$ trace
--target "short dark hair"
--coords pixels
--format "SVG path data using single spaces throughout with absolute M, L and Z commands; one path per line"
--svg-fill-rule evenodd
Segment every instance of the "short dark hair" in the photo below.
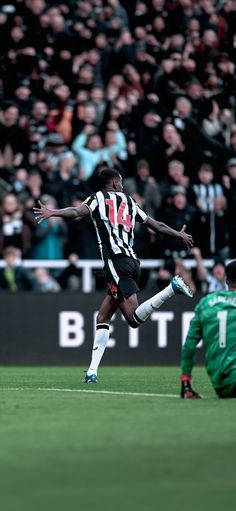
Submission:
M 106 167 L 104 168 L 103 168 L 99 175 L 100 187 L 103 188 L 113 180 L 116 179 L 120 179 L 121 177 L 120 173 L 116 170 L 112 168 Z
M 227 280 L 231 282 L 236 282 L 236 260 L 233 260 L 233 261 L 227 264 L 225 270 Z

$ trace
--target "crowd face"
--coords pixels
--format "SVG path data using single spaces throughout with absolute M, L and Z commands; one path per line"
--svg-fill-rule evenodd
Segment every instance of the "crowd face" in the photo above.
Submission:
M 214 175 L 212 170 L 206 166 L 202 166 L 204 167 L 201 167 L 198 174 L 200 182 L 205 185 L 209 184 L 213 181 Z
M 192 9 L 193 8 L 193 4 L 192 0 L 179 0 L 179 2 L 181 6 L 184 10 L 188 9 Z
M 40 15 L 44 10 L 46 6 L 45 0 L 26 0 L 26 4 L 28 8 L 29 9 L 36 15 Z
M 160 121 L 160 117 L 157 114 L 153 113 L 149 112 L 151 113 L 146 113 L 146 115 L 144 117 L 143 121 L 146 127 L 153 129 L 157 128 L 158 125 Z
M 92 151 L 96 151 L 102 149 L 102 141 L 100 136 L 98 135 L 91 135 L 88 140 L 87 145 L 88 148 Z
M 69 87 L 65 84 L 60 84 L 54 89 L 54 93 L 61 102 L 68 100 L 70 96 L 70 91 Z
M 38 188 L 36 189 L 41 189 L 42 185 L 42 180 L 41 176 L 38 172 L 34 172 L 30 174 L 29 174 L 27 182 L 28 187 L 33 190 L 33 189 Z
M 153 8 L 157 11 L 162 11 L 164 7 L 164 2 L 165 4 L 164 0 L 152 0 L 152 4 Z
M 170 162 L 169 166 L 168 167 L 168 173 L 171 178 L 175 181 L 178 182 L 183 177 L 184 173 L 184 167 L 182 163 L 177 161 L 175 162 Z
M 153 27 L 156 32 L 160 34 L 161 33 L 165 31 L 166 25 L 164 19 L 160 16 L 156 16 L 153 22 Z
M 79 79 L 80 77 L 81 84 L 88 85 L 93 83 L 94 76 L 94 72 L 92 67 L 90 66 L 86 66 L 82 67 L 79 73 Z
M 37 120 L 41 120 L 45 118 L 46 117 L 48 113 L 48 109 L 47 105 L 43 102 L 42 101 L 39 101 L 35 102 L 32 109 L 32 113 L 33 117 Z
M 57 15 L 52 16 L 50 22 L 51 27 L 54 33 L 59 32 L 63 32 L 65 29 L 65 20 L 63 16 L 59 14 L 55 14 Z
M 17 107 L 13 106 L 8 107 L 3 113 L 3 121 L 5 126 L 7 127 L 11 127 L 15 125 L 17 123 L 19 115 L 19 111 Z
M 47 280 L 49 276 L 49 274 L 46 268 L 36 268 L 34 274 L 36 279 L 39 284 L 44 284 Z
M 108 43 L 106 35 L 101 33 L 102 34 L 98 34 L 95 38 L 95 42 L 96 46 L 99 50 L 105 50 L 103 49 L 107 48 Z
M 184 210 L 187 204 L 187 200 L 185 195 L 181 193 L 176 193 L 173 198 L 172 200 L 173 204 L 178 210 Z
M 230 142 L 233 149 L 236 150 L 236 132 L 233 132 L 230 137 Z
M 16 89 L 15 94 L 17 98 L 23 101 L 27 100 L 30 97 L 31 93 L 30 88 L 22 85 L 23 86 L 20 86 Z
M 104 90 L 100 87 L 94 87 L 91 91 L 91 98 L 95 103 L 99 103 L 104 100 Z
M 22 39 L 24 39 L 24 34 L 23 30 L 19 27 L 18 26 L 14 26 L 11 31 L 10 33 L 11 39 L 14 43 L 19 44 Z
M 192 109 L 191 102 L 185 98 L 179 98 L 176 102 L 176 109 L 180 118 L 184 119 L 189 117 Z
M 108 147 L 114 145 L 116 142 L 116 133 L 114 131 L 108 130 L 107 132 L 106 130 L 105 137 L 105 146 Z
M 16 266 L 17 264 L 17 258 L 18 260 L 17 253 L 14 251 L 10 252 L 10 251 L 6 253 L 5 258 L 6 264 L 8 268 L 12 268 L 13 270 Z
M 146 36 L 146 32 L 145 28 L 141 26 L 136 26 L 138 27 L 135 27 L 134 31 L 135 39 L 139 41 L 145 41 Z
M 236 179 L 236 165 L 233 165 L 229 167 L 229 175 L 232 179 Z
M 216 31 L 210 30 L 212 29 L 208 29 L 206 30 L 205 30 L 202 37 L 202 41 L 205 46 L 209 48 L 217 48 L 219 43 L 218 38 L 215 32 Z
M 200 24 L 199 20 L 195 18 L 191 18 L 188 23 L 187 25 L 188 29 L 188 33 L 189 31 L 191 35 L 192 32 L 199 32 L 200 30 Z
M 139 177 L 142 181 L 146 181 L 150 175 L 150 170 L 148 166 L 143 164 L 143 165 L 138 166 L 137 173 Z
M 171 47 L 177 50 L 182 50 L 182 49 L 184 45 L 185 41 L 184 37 L 180 34 L 176 34 L 171 37 Z
M 21 168 L 17 170 L 16 175 L 16 180 L 20 181 L 21 183 L 25 184 L 27 183 L 28 175 L 28 174 L 26 170 L 27 169 Z
M 8 214 L 10 215 L 17 211 L 17 210 L 19 207 L 19 205 L 15 195 L 13 194 L 7 194 L 3 199 L 2 205 L 2 209 L 4 214 Z
M 218 264 L 215 265 L 213 269 L 213 274 L 216 279 L 220 281 L 224 281 L 225 277 L 225 268 L 223 264 L 218 263 Z
M 178 142 L 179 142 L 180 138 L 179 134 L 173 124 L 166 124 L 163 129 L 163 138 L 166 143 L 170 145 L 175 144 Z
M 92 105 L 86 105 L 84 108 L 84 122 L 87 124 L 93 124 L 95 122 L 96 118 L 96 110 L 94 106 Z
M 59 169 L 61 174 L 66 174 L 71 175 L 73 168 L 76 162 L 75 158 L 72 156 L 65 156 L 61 158 L 60 163 Z

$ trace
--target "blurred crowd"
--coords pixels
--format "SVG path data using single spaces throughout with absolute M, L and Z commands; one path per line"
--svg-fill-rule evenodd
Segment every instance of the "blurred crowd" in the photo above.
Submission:
M 67 258 L 75 269 L 75 259 L 100 258 L 92 223 L 88 220 L 76 223 L 55 218 L 36 226 L 32 211 L 39 198 L 49 207 L 63 207 L 79 204 L 96 189 L 99 172 L 104 165 L 113 165 L 123 176 L 125 190 L 151 215 L 178 230 L 185 224 L 194 238 L 196 248 L 191 255 L 173 238 L 157 237 L 140 224 L 137 228 L 135 248 L 140 258 L 164 258 L 167 264 L 157 274 L 161 284 L 187 256 L 197 260 L 194 285 L 207 290 L 215 285 L 210 280 L 227 258 L 236 257 L 236 16 L 236 0 L 68 0 L 64 2 L 49 0 L 1 0 L 0 12 L 0 258 L 16 258 L 57 260 Z M 40 282 L 51 278 L 56 289 L 65 288 L 66 276 L 51 276 L 47 270 L 40 269 L 24 285 L 34 289 L 40 287 Z M 201 257 L 215 259 L 215 265 L 210 273 L 203 269 Z M 0 286 L 17 286 L 8 276 L 2 271 Z M 75 283 L 80 276 L 72 271 Z

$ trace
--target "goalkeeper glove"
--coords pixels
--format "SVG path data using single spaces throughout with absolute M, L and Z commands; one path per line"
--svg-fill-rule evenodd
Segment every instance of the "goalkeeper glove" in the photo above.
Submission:
M 190 375 L 183 375 L 180 377 L 181 383 L 181 398 L 190 399 L 196 399 L 201 398 L 200 394 L 194 391 L 191 385 L 191 379 L 192 379 Z

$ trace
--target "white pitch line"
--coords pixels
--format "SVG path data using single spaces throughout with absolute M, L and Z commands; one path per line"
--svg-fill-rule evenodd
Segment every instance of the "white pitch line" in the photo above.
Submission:
M 84 393 L 93 394 L 116 395 L 124 396 L 141 397 L 147 397 L 168 398 L 179 398 L 179 395 L 171 394 L 146 393 L 136 392 L 109 391 L 105 390 L 98 390 L 78 389 L 74 389 L 52 388 L 2 388 L 0 390 L 11 391 L 33 391 L 37 390 L 38 391 L 57 392 L 61 392 Z

